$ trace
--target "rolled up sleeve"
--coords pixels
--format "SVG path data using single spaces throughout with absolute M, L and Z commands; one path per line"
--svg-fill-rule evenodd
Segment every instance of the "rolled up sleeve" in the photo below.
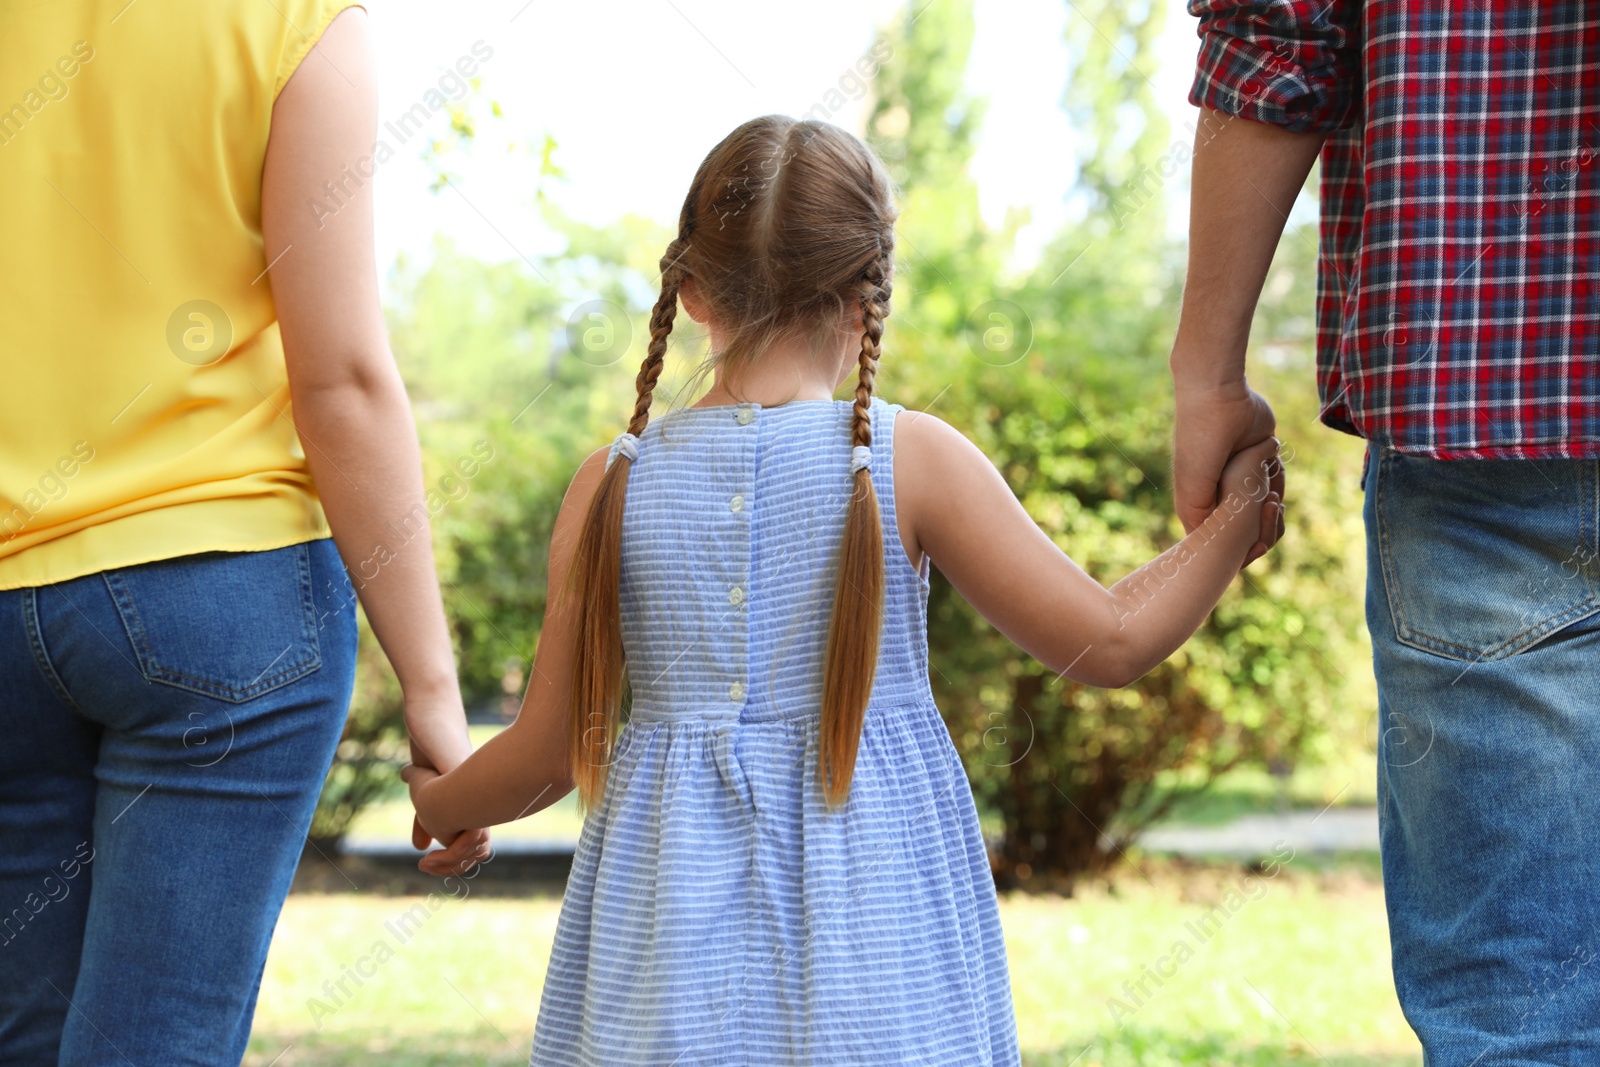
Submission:
M 1196 75 L 1188 98 L 1194 105 L 1297 132 L 1330 132 L 1349 126 L 1360 112 L 1360 0 L 1188 0 L 1187 11 L 1199 19 L 1200 44 Z

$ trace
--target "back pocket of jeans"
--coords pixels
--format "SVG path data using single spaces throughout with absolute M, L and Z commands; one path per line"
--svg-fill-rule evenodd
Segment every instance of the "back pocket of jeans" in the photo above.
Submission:
M 1397 638 L 1404 644 L 1463 661 L 1492 661 L 1515 655 L 1560 629 L 1600 609 L 1600 580 L 1597 576 L 1594 465 L 1589 462 L 1524 460 L 1443 460 L 1407 455 L 1385 447 L 1378 459 L 1375 514 L 1384 581 Z
M 137 658 L 139 670 L 146 679 L 234 703 L 252 699 L 315 671 L 321 666 L 308 546 L 300 544 L 274 550 L 236 553 L 209 552 L 105 571 L 103 576 Z

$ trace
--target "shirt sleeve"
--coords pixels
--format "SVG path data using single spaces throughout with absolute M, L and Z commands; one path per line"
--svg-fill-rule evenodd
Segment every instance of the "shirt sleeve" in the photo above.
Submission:
M 296 0 L 282 5 L 270 5 L 279 15 L 283 36 L 283 46 L 278 64 L 273 92 L 274 99 L 309 53 L 333 19 L 350 7 L 368 8 L 367 0 Z
M 1198 34 L 1201 40 L 1196 75 L 1188 98 L 1194 105 L 1297 132 L 1331 132 L 1351 125 L 1360 111 L 1360 0 L 1187 0 L 1187 11 L 1199 19 Z

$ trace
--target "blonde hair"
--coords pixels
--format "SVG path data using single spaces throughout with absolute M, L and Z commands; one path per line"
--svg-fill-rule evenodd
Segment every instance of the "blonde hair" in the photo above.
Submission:
M 685 279 L 691 277 L 709 315 L 728 331 L 723 348 L 709 360 L 733 368 L 750 360 L 779 338 L 803 336 L 814 345 L 837 335 L 841 322 L 859 306 L 862 327 L 851 434 L 856 448 L 871 445 L 870 405 L 885 316 L 889 313 L 896 211 L 891 180 L 879 160 L 858 138 L 829 123 L 771 115 L 749 120 L 724 138 L 700 163 L 680 213 L 679 232 L 660 259 L 661 289 L 650 320 L 648 349 L 636 380 L 636 400 L 627 432 L 637 438 L 645 429 Z M 591 809 L 601 801 L 620 713 L 624 660 L 620 626 L 621 530 L 632 452 L 619 450 L 600 481 L 572 559 L 568 580 L 576 598 L 579 627 L 570 699 L 570 762 L 581 805 Z M 881 515 L 868 466 L 852 473 L 853 490 L 845 519 L 825 662 L 818 769 L 830 809 L 847 799 L 876 665 L 885 589 Z

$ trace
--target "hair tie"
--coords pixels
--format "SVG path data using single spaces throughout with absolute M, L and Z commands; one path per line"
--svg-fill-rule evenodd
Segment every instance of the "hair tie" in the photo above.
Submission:
M 606 465 L 608 470 L 619 453 L 625 454 L 631 462 L 638 458 L 638 437 L 630 432 L 624 432 L 616 438 L 608 455 Z
M 870 469 L 872 461 L 872 451 L 869 445 L 857 445 L 852 448 L 850 469 L 852 474 L 863 469 Z

